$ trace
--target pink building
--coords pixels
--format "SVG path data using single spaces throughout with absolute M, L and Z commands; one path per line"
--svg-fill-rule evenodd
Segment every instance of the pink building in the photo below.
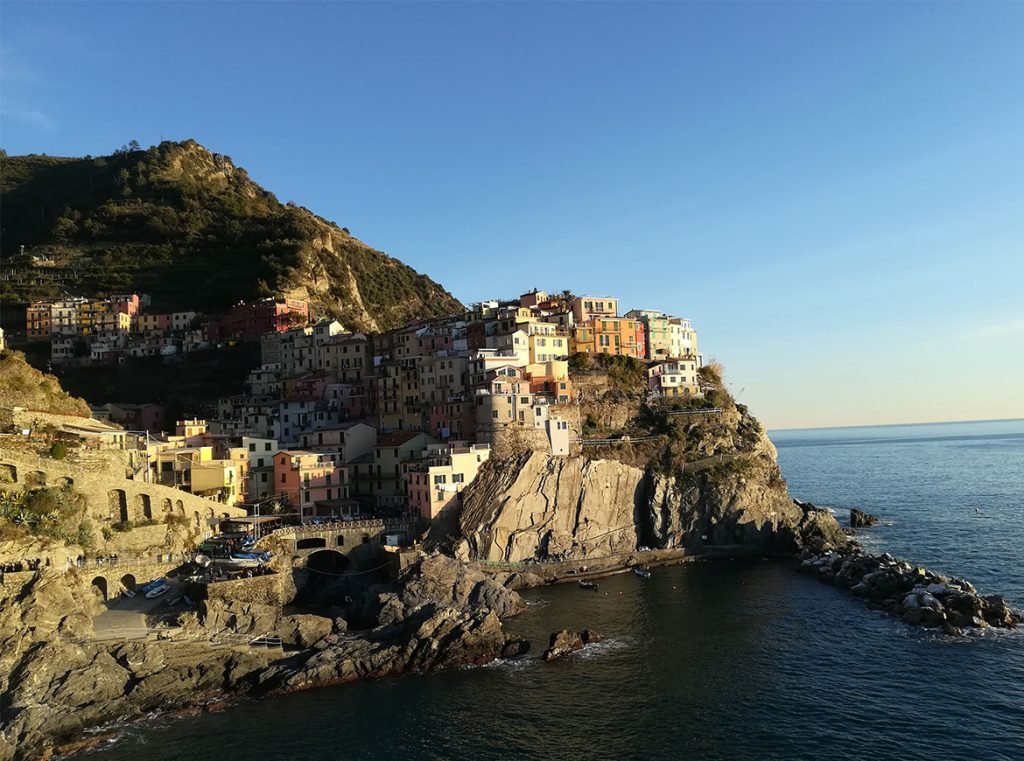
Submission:
M 321 453 L 302 450 L 283 450 L 274 455 L 274 473 L 275 495 L 286 499 L 303 518 L 314 516 L 344 513 L 349 501 L 348 468 L 338 462 L 338 455 L 330 453 Z
M 112 295 L 109 300 L 113 311 L 127 314 L 133 316 L 139 314 L 140 304 L 140 297 L 136 294 L 122 294 L 118 295 Z

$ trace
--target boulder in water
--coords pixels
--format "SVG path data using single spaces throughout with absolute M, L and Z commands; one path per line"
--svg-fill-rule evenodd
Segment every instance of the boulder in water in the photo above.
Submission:
M 551 661 L 565 657 L 572 653 L 582 649 L 589 644 L 601 641 L 602 637 L 595 632 L 588 630 L 578 631 L 563 630 L 552 633 L 549 642 L 549 647 L 542 655 L 542 660 Z
M 880 522 L 877 517 L 855 508 L 850 510 L 850 526 L 853 528 L 863 528 L 872 526 Z

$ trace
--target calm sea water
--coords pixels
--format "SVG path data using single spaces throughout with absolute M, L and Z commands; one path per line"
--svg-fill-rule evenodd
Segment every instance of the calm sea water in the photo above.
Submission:
M 251 703 L 224 713 L 131 726 L 117 742 L 91 754 L 115 761 L 262 759 L 625 759 L 674 758 L 717 759 L 1024 759 L 1024 633 L 990 633 L 957 641 L 910 628 L 865 608 L 846 593 L 802 577 L 777 563 L 727 563 L 657 569 L 649 582 L 625 574 L 603 581 L 598 594 L 564 586 L 530 592 L 531 611 L 507 625 L 541 645 L 551 630 L 590 627 L 608 636 L 606 641 L 565 662 L 550 665 L 531 659 L 424 677 L 408 677 L 320 690 Z M 1003 593 L 1024 604 L 1024 421 L 1011 422 L 777 432 L 778 456 L 795 497 L 839 508 L 862 507 L 888 522 L 863 534 L 870 545 L 973 580 L 982 591 Z

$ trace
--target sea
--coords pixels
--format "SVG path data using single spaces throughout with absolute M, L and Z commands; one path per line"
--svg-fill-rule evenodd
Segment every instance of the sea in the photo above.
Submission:
M 868 610 L 848 593 L 800 575 L 775 561 L 723 561 L 656 568 L 648 581 L 627 573 L 602 580 L 597 593 L 566 585 L 527 592 L 530 610 L 505 626 L 535 642 L 535 652 L 526 658 L 427 676 L 400 677 L 249 702 L 224 712 L 132 724 L 111 741 L 84 755 L 115 761 L 333 760 L 622 759 L 1024 759 L 1024 633 L 986 630 L 972 637 L 949 638 Z M 852 506 L 880 516 L 882 524 L 859 532 L 859 539 L 874 552 L 886 551 L 941 572 L 967 577 L 984 593 L 1005 595 L 1016 607 L 1024 607 L 1024 420 L 770 432 L 792 495 L 833 509 L 844 523 Z M 536 659 L 550 632 L 563 628 L 591 628 L 605 639 L 563 662 L 549 664 Z

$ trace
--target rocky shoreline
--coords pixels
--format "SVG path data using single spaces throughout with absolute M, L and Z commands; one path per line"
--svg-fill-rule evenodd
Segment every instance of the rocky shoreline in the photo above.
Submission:
M 90 730 L 142 719 L 154 714 L 199 709 L 240 699 L 406 673 L 423 673 L 469 665 L 480 665 L 526 652 L 529 643 L 504 633 L 500 618 L 520 614 L 527 606 L 511 587 L 520 581 L 514 574 L 497 580 L 446 556 L 437 554 L 420 558 L 396 583 L 370 586 L 351 618 L 367 625 L 355 633 L 329 625 L 310 647 L 291 652 L 211 646 L 210 642 L 146 640 L 113 643 L 91 640 L 91 612 L 78 601 L 88 599 L 88 588 L 74 576 L 43 572 L 17 590 L 5 590 L 0 605 L 4 627 L 0 642 L 0 665 L 3 669 L 0 761 L 31 761 L 82 748 L 83 736 Z M 205 609 L 204 618 L 218 627 L 226 620 L 241 624 L 251 604 L 230 610 Z
M 1024 615 L 1008 607 L 1003 597 L 998 595 L 981 596 L 967 580 L 936 573 L 888 554 L 874 555 L 864 553 L 854 541 L 846 547 L 819 553 L 805 552 L 800 557 L 799 571 L 821 581 L 849 590 L 851 594 L 865 599 L 869 608 L 880 610 L 899 618 L 908 625 L 933 628 L 953 636 L 961 636 L 968 630 L 990 627 L 1013 628 L 1024 622 Z

